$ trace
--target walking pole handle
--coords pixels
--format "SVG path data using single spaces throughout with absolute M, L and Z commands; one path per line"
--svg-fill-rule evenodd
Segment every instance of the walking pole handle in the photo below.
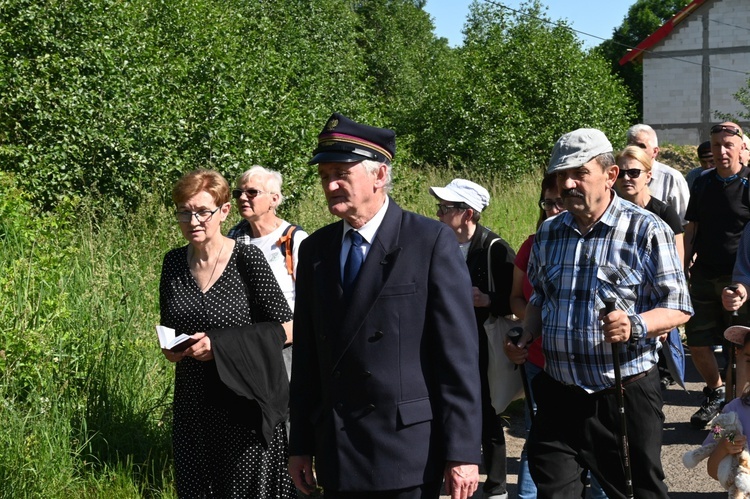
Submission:
M 737 293 L 738 289 L 739 289 L 738 285 L 734 284 L 727 286 L 727 289 L 731 291 L 733 293 Z M 738 317 L 738 315 L 739 315 L 737 310 L 735 310 L 730 314 L 734 317 Z
M 523 328 L 519 326 L 515 326 L 506 333 L 508 338 L 514 345 L 518 345 L 518 343 L 521 337 L 523 332 Z

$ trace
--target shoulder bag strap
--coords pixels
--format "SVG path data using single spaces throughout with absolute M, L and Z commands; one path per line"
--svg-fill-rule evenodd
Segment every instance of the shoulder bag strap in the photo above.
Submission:
M 491 258 L 491 251 L 492 245 L 500 238 L 494 238 L 490 243 L 487 249 L 487 261 L 488 283 L 488 292 L 495 292 L 494 280 L 492 271 Z
M 284 231 L 277 243 L 282 253 L 285 257 L 285 264 L 289 275 L 294 275 L 293 248 L 293 238 L 294 234 L 299 227 L 296 225 L 289 225 Z

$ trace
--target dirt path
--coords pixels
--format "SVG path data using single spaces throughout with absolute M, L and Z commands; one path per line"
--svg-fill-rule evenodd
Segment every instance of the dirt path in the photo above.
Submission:
M 686 469 L 682 463 L 682 455 L 702 442 L 708 432 L 695 430 L 689 423 L 690 417 L 699 404 L 703 386 L 688 354 L 687 365 L 687 392 L 674 385 L 664 393 L 664 410 L 666 418 L 664 429 L 662 459 L 670 497 L 677 499 L 722 499 L 727 497 L 721 486 L 705 474 L 705 464 L 691 470 Z M 510 498 L 517 498 L 516 488 L 519 457 L 523 443 L 523 426 L 522 413 L 514 410 L 509 419 L 509 427 L 505 429 L 508 449 L 508 490 Z M 481 489 L 473 496 L 477 499 L 482 499 Z M 720 359 L 720 365 L 724 362 Z

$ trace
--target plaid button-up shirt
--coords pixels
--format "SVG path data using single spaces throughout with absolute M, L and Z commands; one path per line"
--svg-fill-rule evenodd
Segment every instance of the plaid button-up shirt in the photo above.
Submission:
M 613 195 L 612 201 L 601 218 L 585 236 L 581 234 L 572 215 L 566 212 L 545 221 L 537 233 L 528 268 L 528 277 L 534 288 L 530 303 L 541 308 L 543 346 L 547 373 L 562 383 L 580 386 L 591 393 L 614 386 L 614 367 L 611 346 L 605 342 L 599 318 L 605 299 L 616 298 L 616 309 L 624 310 L 630 316 L 656 308 L 667 308 L 693 313 L 685 277 L 677 254 L 673 231 L 657 216 Z M 659 343 L 656 338 L 644 338 L 620 349 L 620 362 L 623 377 L 641 373 L 656 365 Z

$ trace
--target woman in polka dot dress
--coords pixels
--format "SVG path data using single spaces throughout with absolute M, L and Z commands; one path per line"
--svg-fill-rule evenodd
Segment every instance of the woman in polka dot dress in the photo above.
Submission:
M 189 245 L 169 251 L 164 259 L 160 285 L 161 324 L 176 329 L 176 334 L 189 333 L 197 342 L 181 352 L 163 350 L 165 357 L 176 365 L 173 413 L 173 443 L 178 495 L 182 498 L 228 497 L 290 499 L 296 498 L 296 492 L 286 466 L 288 457 L 286 433 L 282 418 L 275 426 L 272 438 L 266 445 L 261 433 L 261 413 L 258 404 L 245 399 L 238 403 L 238 397 L 220 381 L 210 337 L 204 332 L 224 328 L 234 328 L 267 321 L 283 323 L 286 334 L 290 336 L 291 312 L 275 278 L 261 251 L 254 246 L 236 245 L 235 241 L 221 235 L 221 225 L 231 209 L 229 185 L 219 173 L 208 170 L 197 170 L 182 177 L 174 187 L 172 196 L 176 206 L 176 220 Z

